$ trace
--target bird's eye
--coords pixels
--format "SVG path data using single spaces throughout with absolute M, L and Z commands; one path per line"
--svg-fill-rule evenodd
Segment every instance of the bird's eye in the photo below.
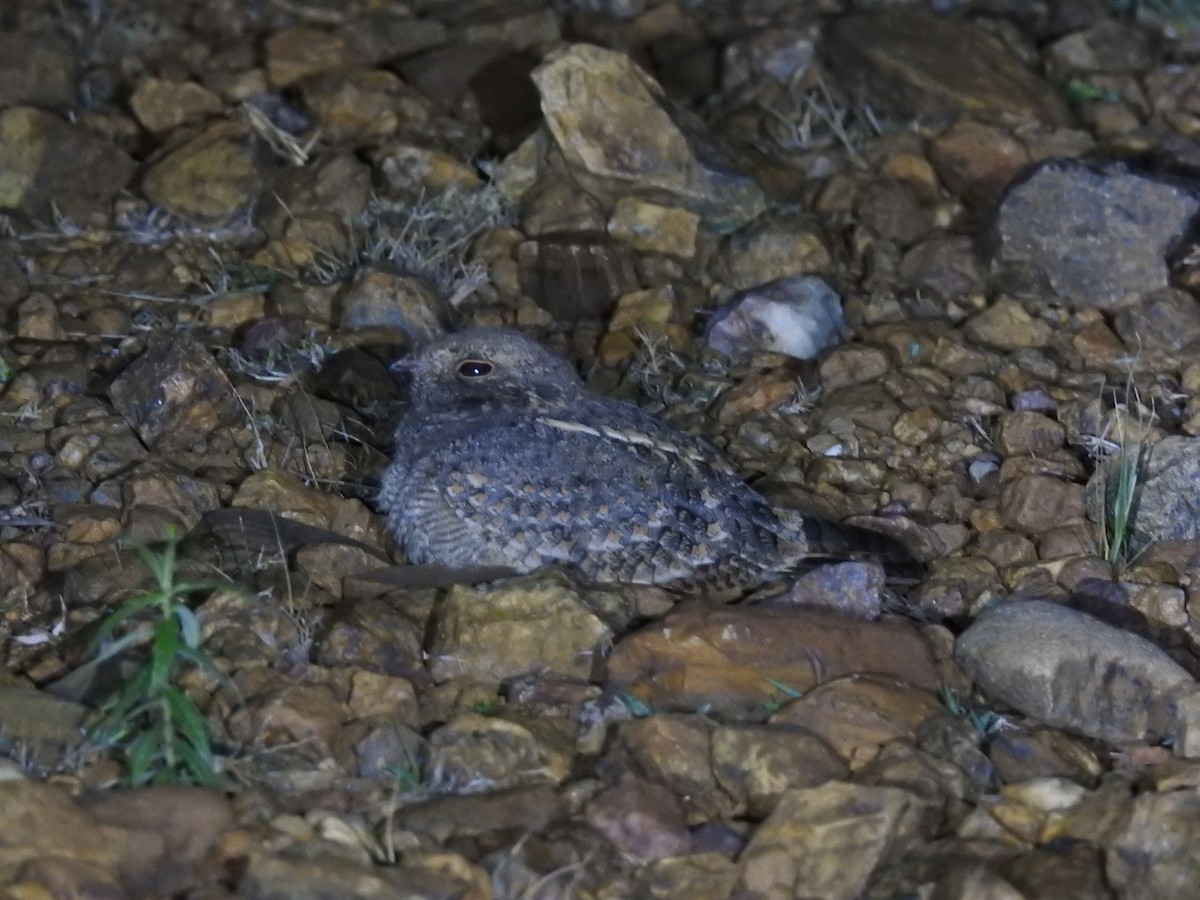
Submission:
M 485 376 L 491 373 L 493 369 L 493 365 L 489 362 L 480 359 L 468 358 L 459 362 L 457 369 L 458 374 L 462 377 L 467 378 L 476 378 Z

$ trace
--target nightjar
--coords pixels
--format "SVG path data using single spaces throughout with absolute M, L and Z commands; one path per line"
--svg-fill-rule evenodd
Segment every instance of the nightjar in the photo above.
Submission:
M 525 335 L 506 329 L 477 328 L 458 332 L 432 342 L 395 365 L 411 374 L 411 404 L 395 435 L 394 458 L 383 479 L 379 498 L 389 527 L 411 562 L 460 568 L 498 566 L 524 573 L 550 563 L 574 569 L 592 582 L 657 584 L 680 588 L 738 589 L 756 586 L 800 559 L 826 534 L 827 524 L 778 510 L 742 480 L 718 449 L 633 405 L 592 392 L 568 363 Z

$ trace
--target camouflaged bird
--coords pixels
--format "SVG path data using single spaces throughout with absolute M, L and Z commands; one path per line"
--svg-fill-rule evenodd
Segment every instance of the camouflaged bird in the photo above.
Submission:
M 432 342 L 395 366 L 412 374 L 411 405 L 395 436 L 394 458 L 383 479 L 380 496 L 389 529 L 403 547 L 410 562 L 462 568 L 505 567 L 524 574 L 548 563 L 573 568 L 592 582 L 656 584 L 679 588 L 739 589 L 757 586 L 801 559 L 827 534 L 828 525 L 778 510 L 742 480 L 718 449 L 633 405 L 590 391 L 570 365 L 530 338 L 512 330 L 481 328 L 462 331 Z

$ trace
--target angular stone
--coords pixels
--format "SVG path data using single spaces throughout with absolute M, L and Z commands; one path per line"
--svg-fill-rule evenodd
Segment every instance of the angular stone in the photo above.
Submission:
M 225 221 L 254 202 L 263 178 L 251 146 L 250 136 L 245 126 L 234 122 L 218 122 L 149 165 L 142 179 L 142 191 L 151 203 L 186 220 L 208 223 Z
M 877 787 L 831 782 L 821 786 L 784 792 L 773 812 L 754 832 L 739 860 L 739 887 L 750 896 L 775 897 L 803 897 L 818 900 L 857 900 L 863 893 L 873 872 L 917 844 L 922 836 L 919 830 L 924 805 L 916 795 L 897 787 Z
M 110 203 L 130 181 L 135 169 L 134 161 L 107 139 L 81 126 L 69 123 L 50 113 L 25 107 L 14 107 L 0 112 L 0 209 L 16 210 L 47 224 L 58 215 L 73 223 L 105 222 L 110 218 Z
M 121 373 L 110 388 L 110 397 L 115 408 L 137 432 L 147 447 L 163 452 L 189 449 L 203 443 L 215 429 L 240 421 L 244 414 L 227 377 L 206 349 L 190 339 L 178 338 L 154 343 Z
M 514 580 L 482 590 L 462 585 L 452 588 L 441 607 L 433 628 L 429 652 L 429 672 L 437 682 L 457 677 L 490 683 L 531 672 L 552 672 L 568 677 L 589 678 L 595 660 L 612 635 L 611 630 L 583 602 L 581 596 L 553 579 Z
M 671 103 L 657 83 L 625 55 L 593 45 L 575 44 L 551 54 L 533 74 L 548 126 L 568 166 L 587 190 L 603 196 L 640 195 L 651 201 L 663 198 L 701 215 L 715 230 L 732 230 L 760 214 L 766 205 L 763 193 L 755 183 L 724 160 L 700 121 Z

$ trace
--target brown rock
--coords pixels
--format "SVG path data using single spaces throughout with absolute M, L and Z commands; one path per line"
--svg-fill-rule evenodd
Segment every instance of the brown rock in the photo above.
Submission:
M 738 805 L 734 814 L 757 819 L 768 816 L 786 790 L 815 787 L 829 781 L 844 778 L 850 773 L 845 763 L 825 740 L 803 729 L 773 724 L 767 726 L 741 725 L 719 727 L 712 733 L 712 768 L 722 789 L 734 797 Z
M 1054 332 L 1048 322 L 1033 319 L 1017 301 L 1002 296 L 987 309 L 973 317 L 964 326 L 964 334 L 973 341 L 1001 350 L 1017 350 L 1033 347 L 1049 346 Z
M 598 320 L 606 317 L 616 297 L 640 288 L 633 252 L 602 234 L 579 233 L 557 235 L 520 243 L 517 254 L 521 290 L 557 318 L 569 321 Z
M 785 792 L 771 815 L 755 831 L 739 860 L 739 888 L 748 894 L 767 897 L 807 897 L 849 900 L 861 897 L 873 872 L 920 842 L 922 804 L 917 796 L 901 788 L 863 786 L 831 781 L 822 786 Z
M 895 681 L 867 676 L 853 676 L 834 680 L 820 686 L 772 716 L 771 724 L 800 727 L 822 739 L 854 770 L 873 760 L 882 746 L 897 738 L 913 739 L 917 726 L 929 717 L 943 712 L 943 708 L 929 691 Z
M 726 239 L 711 266 L 714 277 L 736 290 L 746 290 L 780 278 L 829 269 L 832 259 L 824 238 L 813 223 L 801 219 L 764 217 Z
M 1069 122 L 1069 112 L 1054 88 L 1025 66 L 999 39 L 971 21 L 943 17 L 915 9 L 899 8 L 879 13 L 853 15 L 837 20 L 826 32 L 825 48 L 836 74 L 849 89 L 903 119 L 959 112 L 981 112 L 1012 115 L 1020 119 L 1037 119 L 1053 125 Z
M 819 683 L 853 672 L 868 672 L 898 678 L 932 689 L 938 684 L 928 649 L 917 633 L 898 621 L 865 623 L 811 610 L 755 608 L 730 609 L 688 604 L 669 614 L 661 623 L 628 636 L 618 643 L 608 663 L 609 682 L 660 709 L 695 709 L 706 706 L 742 717 L 761 718 L 778 695 L 772 681 L 802 693 Z
M 27 31 L 0 31 L 0 108 L 21 106 L 25 105 L 66 111 L 76 101 L 76 69 L 75 56 L 67 43 L 49 35 L 34 34 Z
M 997 425 L 996 436 L 996 447 L 1005 456 L 1014 456 L 1024 454 L 1044 454 L 1057 450 L 1063 446 L 1066 436 L 1064 427 L 1049 417 L 1035 412 L 1015 412 L 1002 415 Z
M 109 221 L 111 202 L 130 180 L 135 170 L 135 162 L 108 140 L 81 126 L 68 123 L 53 114 L 25 107 L 15 107 L 0 111 L 0 193 L 0 209 L 16 210 L 48 224 L 56 215 L 78 224 Z
M 963 118 L 930 142 L 929 155 L 939 175 L 949 189 L 972 205 L 983 207 L 995 201 L 1016 173 L 1031 161 L 1025 147 L 1000 128 Z
M 1057 478 L 1040 475 L 1027 475 L 1004 483 L 1001 487 L 999 513 L 1005 525 L 1017 531 L 1031 534 L 1083 520 L 1085 516 L 1083 486 L 1065 482 Z
M 142 191 L 151 203 L 187 220 L 203 222 L 224 222 L 254 201 L 263 179 L 251 147 L 248 128 L 236 122 L 218 122 L 150 164 L 142 178 Z
M 624 856 L 635 862 L 642 862 L 687 854 L 693 844 L 677 800 L 667 789 L 654 783 L 628 778 L 617 785 L 597 795 L 588 805 L 585 815 L 589 823 L 618 848 Z
M 427 769 L 438 789 L 452 791 L 485 787 L 492 789 L 540 782 L 561 783 L 571 774 L 573 744 L 564 729 L 551 720 L 518 722 L 506 718 L 464 713 L 432 732 L 428 744 Z
M 1134 799 L 1132 817 L 1106 850 L 1106 873 L 1111 884 L 1125 897 L 1135 900 L 1188 895 L 1200 874 L 1192 849 L 1200 836 L 1197 831 L 1200 820 L 1200 794 L 1193 789 L 1164 793 L 1148 793 Z
M 203 443 L 215 429 L 240 421 L 244 413 L 234 394 L 233 387 L 210 353 L 200 345 L 188 339 L 177 338 L 153 344 L 118 376 L 110 388 L 110 397 L 115 408 L 137 432 L 147 447 L 164 452 L 188 449 Z
M 573 44 L 551 55 L 533 72 L 547 125 L 572 172 L 586 190 L 608 197 L 640 193 L 661 203 L 662 197 L 701 215 L 719 230 L 731 230 L 755 217 L 764 209 L 764 196 L 756 184 L 725 161 L 718 161 L 718 151 L 700 123 L 668 102 L 660 87 L 625 55 L 593 45 Z
M 272 86 L 279 88 L 286 87 L 309 75 L 334 70 L 353 65 L 356 61 L 346 39 L 341 35 L 309 26 L 301 26 L 274 32 L 268 37 L 264 46 L 267 76 Z
M 673 795 L 686 799 L 688 812 L 695 818 L 706 819 L 735 814 L 735 808 L 728 796 L 718 789 L 712 756 L 712 735 L 715 728 L 709 721 L 689 715 L 663 713 L 622 723 L 617 735 L 617 746 L 631 757 L 640 773 L 669 789 Z
M 607 231 L 612 237 L 638 251 L 664 254 L 686 260 L 695 255 L 700 216 L 684 208 L 663 206 L 632 198 L 621 198 L 615 205 L 607 224 Z
M 433 628 L 429 646 L 429 672 L 436 681 L 459 678 L 493 682 L 530 672 L 552 672 L 569 677 L 588 678 L 598 654 L 612 638 L 612 631 L 583 601 L 581 595 L 552 578 L 512 580 L 483 590 L 461 585 L 451 589 L 441 607 Z
M 153 78 L 149 78 L 140 82 L 129 99 L 130 106 L 141 125 L 151 132 L 165 134 L 185 125 L 195 124 L 222 111 L 223 104 L 220 98 L 195 82 Z
M 323 137 L 338 145 L 354 145 L 375 143 L 399 132 L 411 133 L 423 127 L 433 116 L 432 104 L 390 71 L 375 69 L 323 74 L 304 81 L 301 90 L 305 103 L 315 116 Z

